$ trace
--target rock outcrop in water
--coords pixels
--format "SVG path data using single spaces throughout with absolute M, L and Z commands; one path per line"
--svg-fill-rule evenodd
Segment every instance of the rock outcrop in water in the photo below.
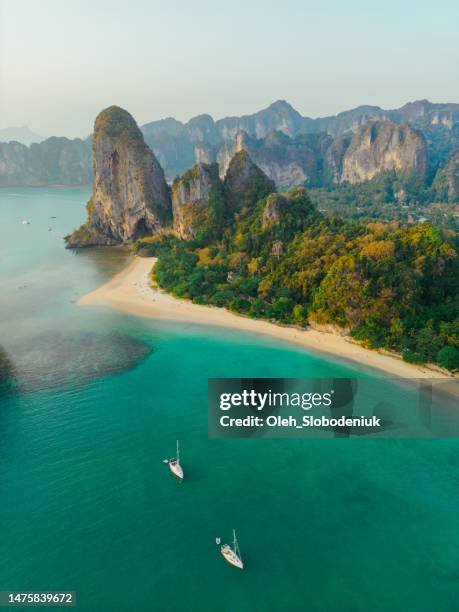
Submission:
M 356 132 L 344 155 L 342 166 L 341 182 L 357 183 L 371 179 L 379 173 L 386 170 L 394 170 L 402 174 L 415 172 L 421 179 L 425 177 L 427 170 L 427 142 L 421 133 L 405 125 L 399 125 L 389 122 L 375 122 L 367 124 Z
M 225 220 L 243 207 L 251 205 L 275 190 L 274 184 L 252 161 L 246 151 L 242 150 L 233 157 L 223 185 L 220 178 L 218 164 L 200 162 L 174 181 L 171 190 L 166 183 L 161 166 L 145 143 L 133 118 L 125 111 L 117 107 L 110 107 L 100 113 L 96 120 L 93 142 L 94 172 L 93 194 L 87 206 L 88 218 L 85 224 L 66 238 L 68 246 L 72 248 L 96 245 L 110 245 L 131 243 L 142 237 L 163 233 L 173 233 L 180 238 L 187 240 L 212 236 L 219 232 Z M 197 122 L 195 128 L 204 138 L 207 121 Z
M 87 207 L 88 217 L 86 224 L 65 238 L 69 247 L 78 247 L 94 245 L 108 245 L 130 243 L 143 236 L 159 232 L 171 222 L 171 207 L 169 191 L 162 169 L 152 152 L 145 143 L 143 136 L 133 118 L 127 111 L 115 106 L 111 106 L 100 113 L 96 119 L 93 140 L 93 166 L 94 170 L 93 193 Z
M 172 186 L 172 205 L 174 225 L 174 230 L 177 236 L 186 240 L 195 238 L 199 233 L 211 230 L 212 226 L 216 227 L 222 220 L 224 206 L 222 185 L 217 164 L 198 163 L 181 177 L 176 179 Z

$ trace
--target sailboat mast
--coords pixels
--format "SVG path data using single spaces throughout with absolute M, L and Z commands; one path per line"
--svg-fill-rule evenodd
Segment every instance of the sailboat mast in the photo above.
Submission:
M 237 540 L 236 535 L 235 529 L 233 529 L 233 548 L 236 555 L 241 559 L 241 556 Z
M 179 462 L 179 442 L 177 439 L 177 462 Z

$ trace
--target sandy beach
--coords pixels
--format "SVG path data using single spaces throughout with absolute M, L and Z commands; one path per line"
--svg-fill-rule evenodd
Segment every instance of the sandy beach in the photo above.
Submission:
M 152 288 L 149 274 L 156 260 L 156 258 L 134 257 L 127 267 L 99 288 L 83 296 L 78 302 L 83 305 L 96 305 L 109 307 L 128 313 L 151 318 L 175 321 L 183 321 L 206 325 L 218 326 L 271 336 L 280 340 L 344 358 L 382 370 L 390 375 L 406 378 L 430 378 L 445 379 L 445 374 L 440 371 L 421 366 L 409 364 L 396 357 L 366 349 L 344 337 L 337 334 L 324 332 L 311 329 L 304 330 L 240 316 L 221 308 L 193 304 L 189 301 L 178 299 L 158 289 Z

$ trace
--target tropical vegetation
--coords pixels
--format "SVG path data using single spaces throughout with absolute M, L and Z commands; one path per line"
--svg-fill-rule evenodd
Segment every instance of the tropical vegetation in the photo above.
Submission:
M 171 234 L 146 238 L 135 243 L 137 251 L 159 257 L 153 275 L 159 286 L 180 298 L 227 308 L 244 315 L 302 327 L 309 325 L 339 327 L 367 347 L 388 349 L 400 352 L 405 360 L 414 363 L 435 362 L 450 370 L 459 369 L 459 266 L 457 234 L 452 230 L 442 229 L 425 223 L 407 226 L 395 221 L 379 222 L 346 221 L 337 215 L 325 216 L 319 212 L 304 189 L 298 188 L 283 194 L 272 193 L 252 203 L 248 202 L 221 226 L 218 235 L 207 233 L 192 241 L 181 241 Z

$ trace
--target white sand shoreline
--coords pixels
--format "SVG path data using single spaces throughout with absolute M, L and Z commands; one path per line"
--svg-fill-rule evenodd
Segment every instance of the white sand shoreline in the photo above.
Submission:
M 385 372 L 391 375 L 403 378 L 419 378 L 444 379 L 448 376 L 440 371 L 407 363 L 396 357 L 364 348 L 337 334 L 319 331 L 311 329 L 303 330 L 237 315 L 223 308 L 193 304 L 189 301 L 178 299 L 162 291 L 151 287 L 149 273 L 156 259 L 136 256 L 123 270 L 99 288 L 85 295 L 79 300 L 79 304 L 106 306 L 127 313 L 150 318 L 174 321 L 182 321 L 199 324 L 217 326 L 266 335 L 297 345 L 353 361 Z

